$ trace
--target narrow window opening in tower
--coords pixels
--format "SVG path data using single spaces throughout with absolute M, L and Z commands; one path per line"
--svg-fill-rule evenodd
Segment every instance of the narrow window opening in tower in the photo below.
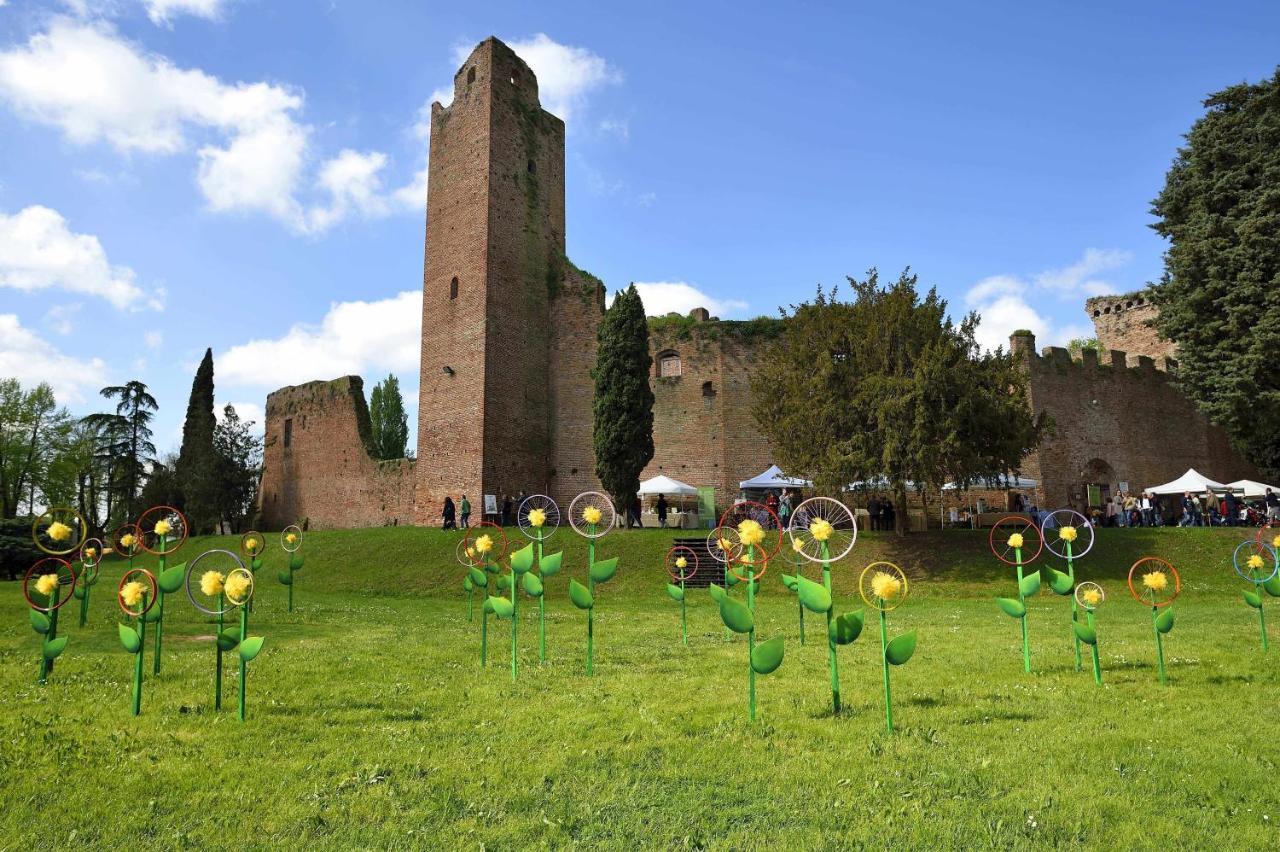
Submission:
M 458 297 L 459 287 L 459 280 L 456 276 L 451 279 L 450 286 L 450 294 L 449 296 L 450 300 L 454 300 Z
M 532 174 L 536 172 L 536 164 L 533 159 L 529 159 L 527 163 L 527 171 Z
M 469 68 L 467 76 L 467 83 L 470 84 L 474 82 L 476 78 L 476 70 L 474 66 Z
M 283 444 L 285 448 L 289 448 L 291 445 L 293 423 L 292 418 L 287 418 L 284 423 Z
M 702 384 L 702 395 L 705 397 L 714 397 L 716 394 L 712 381 L 707 381 Z

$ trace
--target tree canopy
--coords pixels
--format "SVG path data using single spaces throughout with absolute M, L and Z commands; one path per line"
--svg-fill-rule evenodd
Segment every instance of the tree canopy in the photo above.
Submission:
M 617 294 L 599 326 L 596 365 L 594 369 L 593 438 L 597 475 L 621 514 L 629 509 L 639 489 L 639 475 L 654 455 L 653 426 L 654 395 L 649 383 L 652 360 L 649 350 L 649 333 L 643 302 L 633 283 L 628 289 Z
M 377 459 L 392 460 L 406 457 L 408 437 L 407 415 L 397 377 L 389 375 L 374 387 L 371 394 L 369 410 L 370 416 L 372 453 Z
M 916 277 L 907 270 L 892 284 L 882 285 L 874 268 L 864 280 L 848 279 L 854 298 L 840 301 L 836 288 L 790 310 L 782 335 L 764 350 L 751 380 L 754 416 L 775 449 L 775 460 L 790 473 L 812 478 L 819 490 L 834 495 L 851 483 L 884 478 L 902 510 L 909 483 L 937 488 L 948 481 L 973 482 L 988 476 L 1017 470 L 1024 456 L 1038 444 L 1046 423 L 1033 415 L 1028 404 L 1025 374 L 1011 353 L 981 351 L 973 335 L 980 320 L 972 312 L 956 326 L 947 315 L 947 304 L 933 288 L 920 298 Z
M 1164 276 L 1153 294 L 1160 311 L 1156 330 L 1178 345 L 1178 383 L 1208 417 L 1225 428 L 1240 451 L 1270 476 L 1280 475 L 1280 287 L 1280 73 L 1259 84 L 1236 84 L 1205 99 L 1206 114 L 1195 122 L 1166 177 L 1165 186 L 1153 203 L 1154 229 L 1169 240 Z
M 207 349 L 194 377 L 183 427 L 183 438 L 176 465 L 168 472 L 175 475 L 169 487 L 177 490 L 168 498 L 178 501 L 172 504 L 184 510 L 193 529 L 203 532 L 211 530 L 218 519 L 216 473 L 217 462 L 214 446 L 214 434 L 216 426 L 214 384 L 214 367 L 211 349 Z

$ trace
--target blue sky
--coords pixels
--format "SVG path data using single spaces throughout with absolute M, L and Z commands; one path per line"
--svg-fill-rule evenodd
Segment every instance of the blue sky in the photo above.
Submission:
M 77 414 L 95 410 L 99 386 L 138 377 L 152 386 L 161 404 L 156 444 L 175 450 L 192 374 L 206 345 L 214 348 L 218 399 L 259 420 L 267 392 L 281 385 L 357 372 L 370 381 L 395 371 L 416 407 L 418 296 L 421 278 L 426 140 L 421 116 L 473 44 L 492 33 L 514 45 L 539 75 L 544 105 L 567 120 L 567 233 L 570 256 L 614 287 L 640 281 L 651 314 L 703 304 L 727 318 L 766 314 L 875 265 L 891 276 L 908 264 L 949 299 L 955 312 L 982 310 L 984 340 L 994 345 L 1016 327 L 1032 327 L 1045 345 L 1088 333 L 1083 298 L 1137 287 L 1159 275 L 1162 243 L 1149 228 L 1149 207 L 1180 140 L 1210 91 L 1271 75 L 1280 59 L 1280 4 L 1269 3 L 985 3 L 981 4 L 487 3 L 268 2 L 264 0 L 92 0 L 60 4 L 0 0 L 0 374 L 50 383 Z

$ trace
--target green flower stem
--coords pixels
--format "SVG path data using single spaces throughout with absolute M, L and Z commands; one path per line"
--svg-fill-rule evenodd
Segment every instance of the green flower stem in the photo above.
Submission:
M 1067 566 L 1073 592 L 1076 584 L 1075 583 L 1072 544 L 1068 540 L 1065 544 Z M 1076 672 L 1082 671 L 1082 653 L 1081 642 L 1074 632 L 1074 627 L 1072 631 L 1074 644 Z M 1073 624 L 1078 622 L 1078 604 L 1074 592 L 1071 597 L 1071 615 Z
M 883 607 L 879 607 L 880 635 L 882 647 L 882 658 L 883 680 L 887 731 L 891 732 L 894 730 L 892 716 L 889 662 L 887 656 L 888 641 L 887 636 L 887 616 Z
M 39 679 L 39 683 L 44 684 L 53 667 L 52 662 L 46 658 L 43 652 L 43 646 L 45 642 L 50 642 L 56 639 L 57 631 L 58 605 L 60 598 L 60 584 L 54 590 L 51 597 L 50 626 L 48 633 L 43 637 Z
M 686 603 L 685 596 L 685 581 L 682 577 L 680 581 L 681 595 L 682 637 L 683 644 L 688 647 L 687 630 Z
M 512 608 L 511 627 L 511 678 L 514 683 L 518 675 L 517 642 L 519 587 L 518 577 L 513 566 L 509 573 Z
M 1159 607 L 1154 605 L 1154 593 L 1152 593 L 1153 606 L 1152 607 L 1152 616 L 1153 632 L 1155 636 L 1157 650 L 1159 679 L 1161 685 L 1165 685 L 1167 681 L 1161 634 L 1159 630 L 1156 626 L 1156 621 L 1159 615 Z
M 82 559 L 80 576 L 86 580 L 82 586 L 82 593 L 79 617 L 79 626 L 82 627 L 86 626 L 87 621 L 89 597 L 89 584 L 87 578 L 87 569 Z
M 726 595 L 730 595 L 732 588 L 730 581 L 730 564 L 731 558 L 727 551 L 723 551 L 725 558 L 723 565 L 723 586 Z M 732 639 L 733 633 L 727 625 L 724 627 L 726 640 Z
M 595 524 L 588 524 L 588 531 L 592 537 L 588 537 L 588 564 L 589 568 L 588 579 L 588 588 L 593 605 L 588 610 L 587 653 L 587 676 L 593 676 L 593 625 L 594 603 L 594 581 L 592 575 L 592 570 L 595 558 L 595 546 L 594 542 Z
M 153 668 L 153 675 L 159 675 L 161 670 L 161 661 L 162 639 L 164 620 L 164 607 L 166 595 L 157 583 L 157 590 L 159 613 L 156 623 Z M 157 581 L 165 572 L 167 559 L 163 552 L 166 547 L 166 536 L 162 535 L 159 538 L 159 550 L 163 553 L 159 557 L 159 567 L 156 575 Z
M 219 591 L 218 602 L 217 631 L 215 637 L 216 661 L 215 692 L 215 710 L 221 710 L 222 691 L 223 653 L 221 644 L 224 627 L 224 593 Z
M 294 594 L 293 590 L 295 577 L 294 578 L 293 560 L 290 556 L 289 568 L 290 582 L 288 586 L 288 612 L 292 613 L 294 609 Z M 470 614 L 470 599 L 469 601 L 469 616 Z
M 246 713 L 246 697 L 247 663 L 241 654 L 240 662 L 239 702 L 238 719 L 244 722 Z M 248 600 L 240 608 L 240 642 L 242 646 L 247 637 Z
M 804 606 L 797 594 L 797 601 L 799 616 L 799 631 L 800 643 L 802 647 L 805 645 L 805 628 L 804 624 L 805 612 Z M 796 570 L 796 576 L 799 577 L 802 575 L 802 565 L 797 563 Z
M 472 623 L 474 619 L 473 615 L 474 594 L 474 587 L 468 591 L 468 621 Z
M 749 707 L 749 719 L 754 723 L 756 716 L 756 674 L 752 661 L 754 650 L 754 628 L 748 632 Z M 747 568 L 747 586 L 748 608 L 754 616 L 754 588 L 756 584 L 753 578 L 755 561 L 755 546 L 750 544 L 747 549 L 749 561 Z
M 539 605 L 539 659 L 541 664 L 546 661 L 546 639 L 545 600 L 546 591 L 544 583 L 543 593 L 538 597 Z M 539 578 L 541 580 L 541 562 L 543 555 L 543 533 L 542 528 L 538 528 L 535 550 L 536 561 Z
M 1094 678 L 1096 684 L 1101 686 L 1102 682 L 1095 618 L 1092 611 L 1086 611 L 1087 623 L 1090 628 L 1094 630 L 1094 642 L 1091 646 Z
M 841 712 L 840 684 L 835 640 L 833 636 L 832 625 L 834 605 L 826 613 L 828 645 L 828 656 L 833 708 L 833 713 L 837 715 Z M 823 583 L 828 593 L 832 593 L 832 584 L 828 546 L 825 541 L 820 543 L 820 552 L 823 575 Z
M 1017 573 L 1019 600 L 1023 605 L 1024 611 L 1020 619 L 1023 648 L 1024 671 L 1030 673 L 1031 669 L 1027 622 L 1027 614 L 1025 610 L 1025 597 L 1022 590 L 1023 572 L 1021 548 L 1014 548 Z
M 487 609 L 482 612 L 482 636 L 481 659 L 482 668 L 487 665 L 487 628 L 489 613 Z
M 141 614 L 136 618 L 136 624 L 139 634 L 139 648 L 135 656 L 135 664 L 132 715 L 136 716 L 140 715 L 142 692 L 142 683 L 144 663 L 146 622 L 145 615 Z M 144 592 L 140 601 L 140 614 L 145 612 L 147 608 L 147 596 Z
M 1251 574 L 1255 587 L 1255 593 L 1258 595 L 1259 605 L 1257 609 L 1261 636 L 1261 645 L 1264 653 L 1269 650 L 1263 607 L 1266 597 L 1264 593 L 1263 581 L 1259 575 L 1260 572 L 1255 569 L 1251 569 Z

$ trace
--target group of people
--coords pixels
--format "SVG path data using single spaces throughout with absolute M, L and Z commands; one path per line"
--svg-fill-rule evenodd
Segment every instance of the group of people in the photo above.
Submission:
M 874 495 L 868 500 L 867 507 L 871 531 L 894 531 L 896 522 L 896 510 L 891 499 L 883 495 Z
M 1092 508 L 1090 514 L 1095 523 L 1100 526 L 1123 527 L 1162 526 L 1164 522 L 1165 503 L 1163 498 L 1148 492 L 1144 492 L 1138 496 L 1126 491 L 1121 491 L 1117 495 L 1108 497 L 1103 506 Z
M 451 496 L 445 496 L 443 503 L 442 515 L 443 521 L 443 529 L 447 530 L 456 529 L 469 529 L 472 510 L 471 504 L 466 494 L 461 494 L 460 503 L 456 505 Z
M 1199 495 L 1188 491 L 1170 503 L 1166 497 L 1148 492 L 1136 496 L 1128 492 L 1121 492 L 1113 497 L 1108 497 L 1103 506 L 1090 508 L 1091 517 L 1101 526 L 1129 527 L 1175 525 L 1179 527 L 1224 526 L 1249 526 L 1280 521 L 1280 496 L 1269 489 L 1256 505 L 1251 505 L 1231 491 L 1217 494 L 1210 489 Z

